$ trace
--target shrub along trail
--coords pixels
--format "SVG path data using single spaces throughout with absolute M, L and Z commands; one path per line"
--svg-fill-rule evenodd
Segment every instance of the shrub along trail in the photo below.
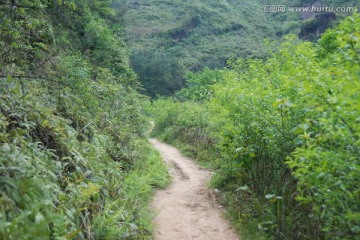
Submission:
M 159 152 L 164 160 L 168 165 L 172 179 L 172 183 L 167 189 L 158 191 L 155 196 L 152 206 L 156 212 L 154 237 L 156 240 L 183 239 L 197 239 L 212 240 L 227 239 L 232 240 L 239 239 L 232 228 L 226 220 L 222 218 L 222 210 L 216 202 L 215 197 L 206 185 L 212 173 L 198 166 L 190 159 L 185 157 L 176 149 L 155 139 L 149 140 Z

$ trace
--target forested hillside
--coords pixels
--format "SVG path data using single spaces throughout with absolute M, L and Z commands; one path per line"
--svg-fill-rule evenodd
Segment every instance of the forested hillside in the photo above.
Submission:
M 161 162 L 159 155 L 151 149 L 144 135 L 145 119 L 142 115 L 141 103 L 145 100 L 137 91 L 139 85 L 129 64 L 128 51 L 123 41 L 119 36 L 122 30 L 119 21 L 121 13 L 111 7 L 112 1 L 86 0 L 61 1 L 43 0 L 21 0 L 15 1 L 1 0 L 0 5 L 0 187 L 0 239 L 8 240 L 33 239 L 151 239 L 152 229 L 151 218 L 147 206 L 153 187 L 164 187 L 169 181 L 165 166 Z
M 240 229 L 245 239 L 324 239 L 358 239 L 360 232 L 360 193 L 358 185 L 360 178 L 360 104 L 360 14 L 354 14 L 343 21 L 336 27 L 326 32 L 316 44 L 301 41 L 294 35 L 287 36 L 282 44 L 269 42 L 268 58 L 262 59 L 251 59 L 243 58 L 229 61 L 227 69 L 217 70 L 206 69 L 201 72 L 187 75 L 187 87 L 178 92 L 175 97 L 158 99 L 148 107 L 148 111 L 153 114 L 156 124 L 154 135 L 181 148 L 185 153 L 198 159 L 204 165 L 217 170 L 212 180 L 212 186 L 220 191 L 222 199 L 228 207 L 229 216 Z
M 267 56 L 268 50 L 264 42 L 264 38 L 281 42 L 282 36 L 289 34 L 300 34 L 305 39 L 316 40 L 318 32 L 329 26 L 333 25 L 352 12 L 337 12 L 335 16 L 331 14 L 319 14 L 318 18 L 313 11 L 304 20 L 299 12 L 289 11 L 288 7 L 297 6 L 307 6 L 315 1 L 309 0 L 284 0 L 278 1 L 250 0 L 236 1 L 230 0 L 208 1 L 189 1 L 175 0 L 171 1 L 155 0 L 131 0 L 124 2 L 123 8 L 125 12 L 124 19 L 124 24 L 126 32 L 126 39 L 132 52 L 131 59 L 134 69 L 145 88 L 145 93 L 153 97 L 160 95 L 171 95 L 177 90 L 184 86 L 184 76 L 187 71 L 199 71 L 205 67 L 214 68 L 224 67 L 229 58 L 247 57 L 252 58 L 262 58 Z M 360 8 L 358 1 L 349 0 L 345 1 L 331 0 L 322 0 L 320 6 L 353 6 L 357 3 Z M 284 6 L 285 10 L 281 12 L 270 12 L 270 6 Z M 329 17 L 334 21 L 328 22 Z
M 124 20 L 127 40 L 132 51 L 131 60 L 134 68 L 145 88 L 145 93 L 153 97 L 157 95 L 170 95 L 184 86 L 184 75 L 187 70 L 198 71 L 205 66 L 212 67 L 223 67 L 229 58 L 243 56 L 263 56 L 263 38 L 276 38 L 276 21 L 269 21 L 272 15 L 261 12 L 261 2 L 248 0 L 242 2 L 230 1 L 183 1 L 135 0 L 127 2 L 127 8 Z M 297 14 L 290 16 L 297 20 Z

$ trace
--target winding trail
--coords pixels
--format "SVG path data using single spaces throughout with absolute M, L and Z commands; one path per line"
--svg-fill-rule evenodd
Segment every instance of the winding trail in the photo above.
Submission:
M 177 149 L 155 139 L 149 139 L 153 145 L 160 153 L 165 162 L 168 164 L 170 173 L 172 177 L 172 183 L 168 188 L 157 192 L 152 203 L 152 207 L 157 214 L 155 220 L 155 227 L 154 240 L 172 240 L 185 239 L 190 240 L 194 239 L 199 240 L 238 240 L 239 238 L 233 229 L 229 224 L 222 216 L 222 208 L 217 204 L 215 196 L 207 186 L 207 184 L 211 176 L 211 172 L 198 166 L 190 159 L 183 156 Z

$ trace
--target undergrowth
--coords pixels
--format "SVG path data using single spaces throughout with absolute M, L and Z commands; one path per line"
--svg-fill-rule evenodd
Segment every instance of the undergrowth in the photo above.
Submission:
M 114 128 L 109 128 L 112 124 L 108 115 L 97 120 L 82 117 L 86 112 L 72 110 L 78 103 L 63 100 L 61 104 L 67 104 L 67 113 L 58 112 L 56 101 L 50 93 L 35 81 L 25 86 L 27 93 L 23 95 L 16 81 L 3 79 L 1 83 L 2 89 L 7 89 L 1 94 L 0 135 L 1 192 L 0 239 L 48 239 L 49 237 L 57 239 L 112 239 L 116 238 L 129 239 L 151 239 L 152 230 L 151 213 L 147 207 L 154 188 L 163 188 L 169 181 L 169 177 L 158 153 L 150 147 L 145 138 L 125 131 L 123 127 L 113 133 Z M 87 122 L 80 127 L 76 128 L 74 120 L 80 124 L 81 118 Z M 101 121 L 106 119 L 106 124 Z

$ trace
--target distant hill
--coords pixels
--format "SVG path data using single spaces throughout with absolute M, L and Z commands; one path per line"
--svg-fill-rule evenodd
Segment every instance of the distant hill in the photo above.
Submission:
M 258 1 L 246 0 L 241 2 L 228 0 L 211 1 L 189 0 L 182 1 L 178 0 L 167 1 L 161 0 L 129 0 L 127 6 L 127 11 L 125 17 L 125 23 L 128 41 L 132 49 L 153 49 L 157 51 L 164 51 L 181 59 L 183 64 L 189 69 L 196 70 L 201 68 L 205 65 L 211 67 L 222 67 L 230 57 L 247 56 L 261 56 L 263 51 L 263 39 L 267 37 L 273 39 L 282 34 L 297 31 L 299 18 L 296 14 L 292 15 L 293 26 L 288 29 L 281 29 L 271 14 L 262 12 L 263 5 Z
M 353 6 L 357 1 L 334 1 L 284 0 L 276 1 L 254 0 L 220 0 L 216 1 L 184 0 L 129 0 L 123 3 L 125 7 L 124 24 L 126 31 L 126 39 L 131 49 L 135 71 L 139 70 L 138 74 L 141 80 L 142 75 L 150 76 L 149 68 L 152 64 L 150 59 L 159 58 L 159 53 L 164 59 L 175 58 L 180 68 L 193 71 L 197 71 L 205 67 L 218 68 L 225 66 L 228 59 L 234 57 L 264 57 L 264 38 L 276 40 L 287 34 L 299 34 L 302 28 L 303 21 L 307 21 L 302 33 L 305 39 L 313 39 L 319 31 L 316 24 L 321 25 L 320 30 L 324 29 L 329 25 L 313 20 L 314 14 L 300 14 L 300 12 L 291 12 L 288 8 L 294 6 L 308 6 L 313 3 L 334 6 Z M 285 12 L 269 12 L 269 6 L 286 6 Z M 309 15 L 311 19 L 303 20 L 302 15 Z M 173 92 L 170 90 L 162 92 Z M 160 63 L 156 60 L 155 64 Z M 174 70 L 166 70 L 169 72 Z

